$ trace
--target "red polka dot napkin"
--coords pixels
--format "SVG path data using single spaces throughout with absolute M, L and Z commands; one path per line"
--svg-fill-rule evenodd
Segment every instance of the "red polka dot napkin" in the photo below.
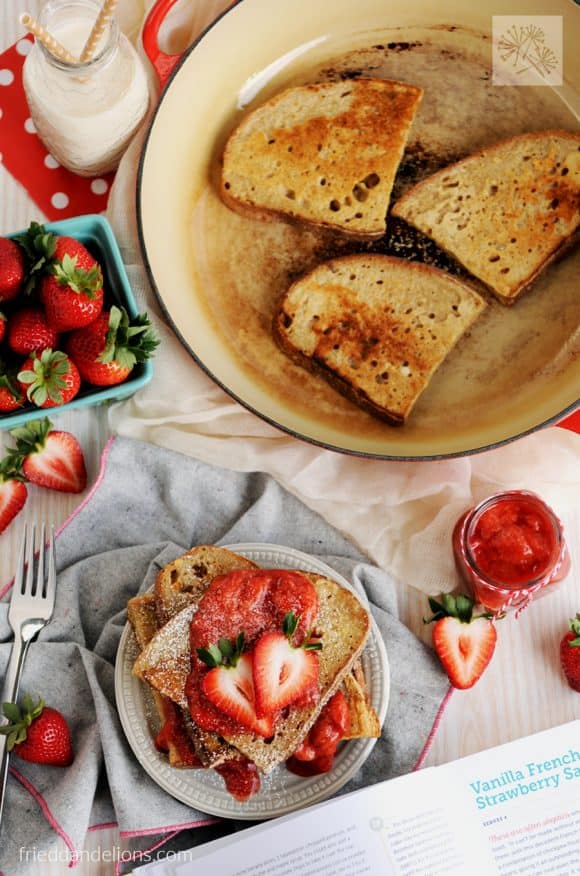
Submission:
M 99 213 L 105 210 L 110 187 L 114 174 L 107 174 L 98 178 L 88 179 L 77 175 L 60 166 L 36 134 L 30 115 L 22 83 L 22 69 L 26 56 L 32 47 L 33 39 L 27 35 L 0 54 L 0 150 L 2 163 L 12 176 L 21 184 L 49 220 L 55 220 L 88 213 Z

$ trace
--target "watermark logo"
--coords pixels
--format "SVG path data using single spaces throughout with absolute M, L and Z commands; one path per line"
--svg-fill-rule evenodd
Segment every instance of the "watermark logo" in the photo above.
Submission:
M 492 84 L 497 85 L 538 85 L 557 86 L 562 85 L 563 23 L 562 16 L 492 16 Z

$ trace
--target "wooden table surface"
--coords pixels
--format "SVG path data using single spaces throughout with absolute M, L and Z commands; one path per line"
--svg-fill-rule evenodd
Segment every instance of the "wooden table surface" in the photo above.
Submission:
M 444 712 L 425 764 L 436 765 L 580 717 L 580 696 L 567 687 L 560 672 L 558 660 L 558 643 L 566 627 L 566 620 L 580 610 L 580 558 L 572 548 L 572 574 L 559 590 L 526 610 L 517 621 L 511 618 L 503 622 L 495 658 L 481 681 L 470 691 L 453 693 Z M 1 572 L 0 586 L 12 577 L 24 522 L 51 520 L 59 526 L 82 500 L 83 496 L 61 495 L 31 487 L 29 501 L 19 518 L 0 537 Z M 106 407 L 51 415 L 56 427 L 72 431 L 78 438 L 86 455 L 90 486 L 98 471 L 100 453 L 109 435 Z M 26 227 L 30 221 L 44 219 L 24 189 L 0 166 L 0 234 Z M 87 835 L 85 848 L 91 863 L 81 863 L 74 871 L 82 876 L 111 876 L 114 866 L 104 860 L 103 850 L 124 849 L 115 830 L 109 829 Z M 409 587 L 399 589 L 399 606 L 402 619 L 420 636 L 429 642 L 430 632 L 424 628 L 421 618 L 425 611 L 425 597 Z M 20 11 L 37 12 L 38 3 L 14 0 L 0 6 L 1 51 L 22 34 L 17 18 Z M 226 5 L 222 0 L 199 0 L 195 12 L 201 26 Z M 62 844 L 63 863 L 38 863 L 36 872 L 45 876 L 67 873 L 64 844 Z M 0 433 L 0 448 L 7 443 L 5 434 Z

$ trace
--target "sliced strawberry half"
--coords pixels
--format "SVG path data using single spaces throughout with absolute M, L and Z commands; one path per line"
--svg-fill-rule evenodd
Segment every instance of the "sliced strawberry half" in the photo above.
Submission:
M 9 455 L 0 462 L 0 533 L 4 531 L 22 509 L 27 499 L 27 489 L 12 457 Z
M 46 417 L 41 420 L 32 421 L 25 426 L 13 430 L 9 433 L 16 439 L 16 448 L 13 453 L 20 456 L 22 471 L 27 480 L 39 486 L 64 492 L 78 493 L 85 489 L 87 476 L 83 452 L 77 440 L 71 433 L 64 431 L 52 430 L 50 420 Z
M 221 639 L 218 645 L 210 645 L 208 649 L 201 648 L 197 650 L 198 657 L 213 668 L 204 676 L 202 683 L 203 692 L 213 705 L 226 715 L 247 729 L 265 738 L 272 736 L 273 724 L 271 716 L 259 718 L 255 708 L 252 665 L 253 661 L 250 652 L 242 653 L 244 635 L 240 634 L 234 644 L 225 639 Z
M 319 661 L 316 651 L 321 649 L 321 643 L 307 641 L 299 647 L 292 646 L 292 638 L 299 620 L 293 612 L 288 612 L 284 619 L 282 632 L 272 631 L 261 636 L 254 648 L 253 675 L 255 693 L 256 711 L 259 717 L 274 714 L 317 688 L 319 672 Z
M 492 658 L 495 648 L 497 636 L 496 628 L 489 615 L 473 616 L 473 601 L 468 597 L 461 594 L 456 597 L 445 593 L 440 602 L 430 599 L 429 603 L 435 615 L 428 622 L 435 621 L 433 629 L 433 643 L 437 654 L 453 686 L 459 689 L 471 688 L 479 679 Z

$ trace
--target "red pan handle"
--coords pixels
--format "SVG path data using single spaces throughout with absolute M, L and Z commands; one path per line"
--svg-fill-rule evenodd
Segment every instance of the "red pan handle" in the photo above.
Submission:
M 159 30 L 169 10 L 173 7 L 177 0 L 158 0 L 151 9 L 147 17 L 143 28 L 142 39 L 144 50 L 155 70 L 162 88 L 182 55 L 165 53 L 159 48 L 158 39 Z

